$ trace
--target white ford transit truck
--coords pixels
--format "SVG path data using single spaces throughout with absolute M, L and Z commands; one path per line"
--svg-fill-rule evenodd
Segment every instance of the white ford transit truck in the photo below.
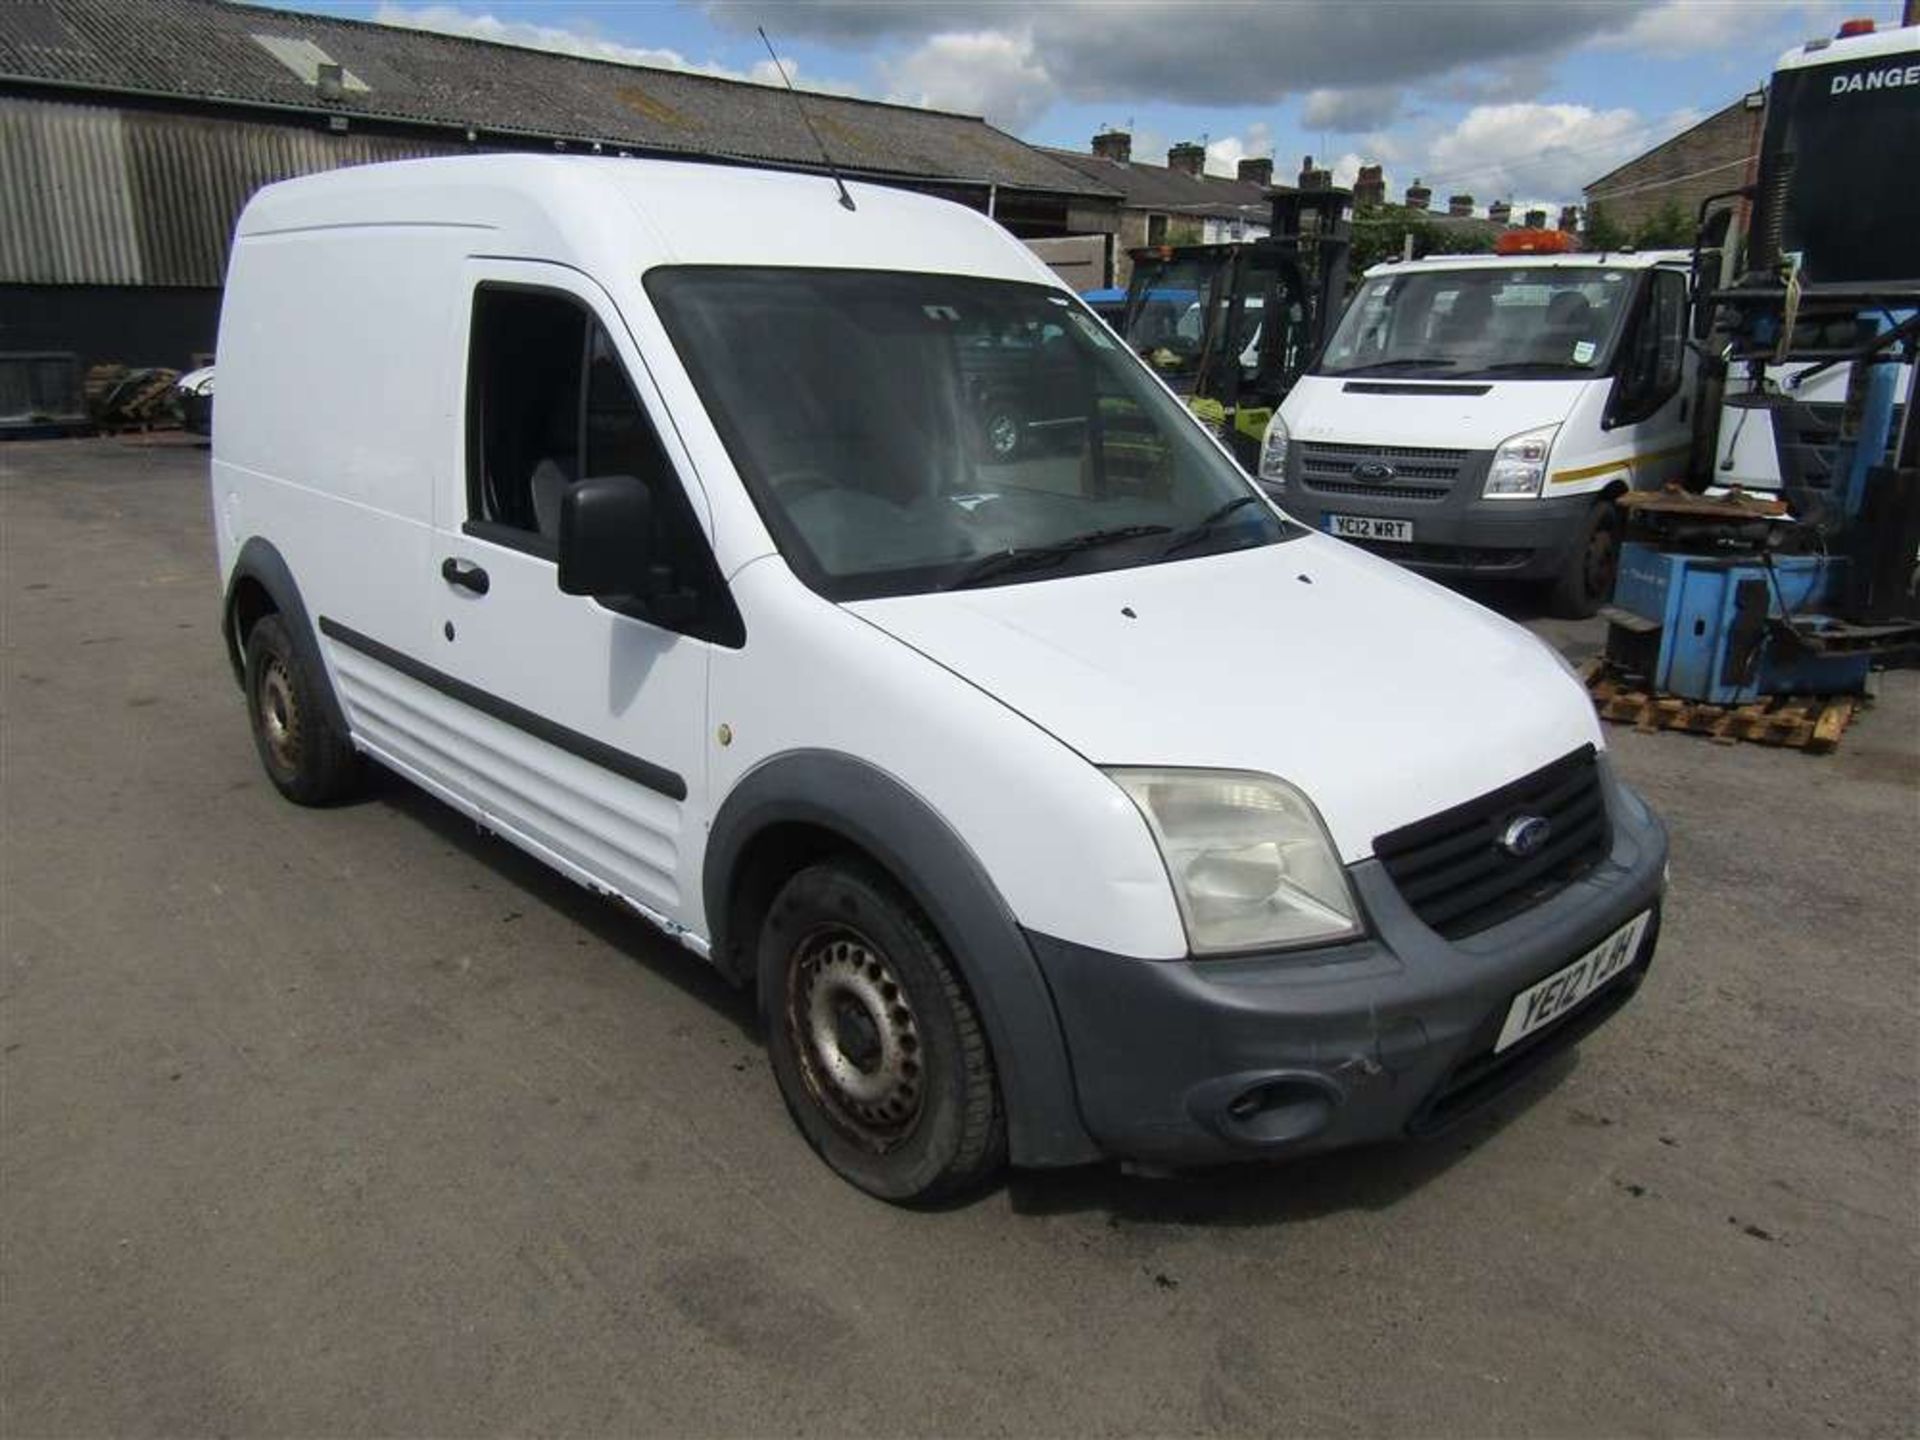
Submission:
M 1115 1157 L 1170 1164 L 1290 1154 L 1440 1128 L 1616 1011 L 1647 973 L 1660 920 L 1664 830 L 1610 767 L 1589 701 L 1557 656 L 1520 628 L 1277 511 L 1176 398 L 1038 261 L 986 217 L 929 198 L 815 178 L 672 162 L 504 155 L 364 166 L 266 187 L 241 216 L 225 295 L 211 485 L 228 643 L 267 776 L 296 803 L 339 801 L 369 758 L 642 917 L 758 997 L 778 1088 L 805 1138 L 847 1180 L 889 1200 L 922 1200 L 980 1181 L 1005 1161 L 1041 1167 Z M 1050 400 L 1047 432 L 1005 454 L 979 432 L 971 378 L 1028 366 Z
M 1370 268 L 1318 359 L 1290 391 L 1267 429 L 1260 462 L 1260 477 L 1290 515 L 1427 574 L 1538 581 L 1564 616 L 1589 616 L 1610 598 L 1617 568 L 1621 518 L 1613 500 L 1628 489 L 1656 489 L 1683 474 L 1689 453 L 1692 355 L 1687 346 L 1689 256 L 1684 252 L 1548 253 L 1396 261 Z

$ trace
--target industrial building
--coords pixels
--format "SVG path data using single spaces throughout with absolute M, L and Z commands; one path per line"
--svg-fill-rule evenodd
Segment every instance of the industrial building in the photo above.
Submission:
M 1126 250 L 1147 245 L 1239 242 L 1260 238 L 1270 230 L 1273 161 L 1265 156 L 1240 159 L 1234 178 L 1205 174 L 1205 145 L 1189 142 L 1170 146 L 1164 166 L 1134 160 L 1131 135 L 1128 131 L 1108 130 L 1092 138 L 1090 154 L 1049 147 L 1044 152 L 1098 185 L 1119 192 L 1119 224 L 1110 259 L 1111 279 L 1103 283 L 1126 284 L 1130 271 Z
M 805 124 L 809 115 L 837 165 L 850 177 L 934 193 L 990 214 L 1022 238 L 1117 233 L 1118 191 L 973 117 L 803 91 L 800 104 L 778 88 L 671 70 L 624 65 L 416 30 L 205 0 L 8 0 L 0 9 L 0 357 L 0 424 L 11 409 L 46 407 L 45 389 L 99 361 L 184 367 L 213 351 L 228 242 L 236 216 L 254 189 L 277 179 L 343 165 L 498 149 L 684 158 L 818 170 L 822 157 Z
M 1691 221 L 1704 198 L 1741 187 L 1751 181 L 1759 151 L 1767 96 L 1757 90 L 1732 103 L 1688 129 L 1619 166 L 1582 188 L 1587 208 L 1602 210 L 1612 223 L 1631 233 L 1673 205 Z

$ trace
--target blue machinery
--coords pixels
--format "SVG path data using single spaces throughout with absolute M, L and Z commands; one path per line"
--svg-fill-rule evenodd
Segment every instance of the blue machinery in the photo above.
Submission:
M 1857 37 L 1851 26 L 1836 42 L 1816 42 L 1784 60 L 1772 79 L 1757 184 L 1701 202 L 1703 238 L 1712 202 L 1738 195 L 1755 201 L 1744 276 L 1731 288 L 1709 291 L 1696 248 L 1696 335 L 1705 337 L 1698 421 L 1709 436 L 1721 409 L 1719 386 L 1730 366 L 1746 366 L 1750 393 L 1725 400 L 1771 430 L 1780 483 L 1779 494 L 1631 493 L 1606 646 L 1610 668 L 1654 692 L 1729 707 L 1781 696 L 1860 694 L 1873 667 L 1920 656 L 1920 394 L 1920 186 L 1920 87 L 1887 83 L 1884 74 L 1920 59 L 1920 28 Z M 1838 408 L 1807 405 L 1774 385 L 1768 368 L 1809 363 L 1815 372 L 1845 366 L 1846 400 Z M 1692 482 L 1702 492 L 1713 482 L 1710 445 L 1696 443 Z
M 1920 481 L 1911 455 L 1914 400 L 1912 355 L 1917 317 L 1896 312 L 1861 317 L 1874 334 L 1872 353 L 1853 359 L 1849 398 L 1837 431 L 1805 416 L 1790 397 L 1767 393 L 1754 405 L 1772 422 L 1782 462 L 1782 499 L 1645 494 L 1626 497 L 1630 517 L 1612 604 L 1607 654 L 1613 665 L 1662 693 L 1718 705 L 1738 705 L 1773 696 L 1860 694 L 1872 667 L 1910 657 L 1920 642 L 1920 611 L 1911 587 L 1920 536 Z M 1909 393 L 1896 410 L 1897 380 L 1905 369 Z M 1895 432 L 1896 412 L 1907 434 Z

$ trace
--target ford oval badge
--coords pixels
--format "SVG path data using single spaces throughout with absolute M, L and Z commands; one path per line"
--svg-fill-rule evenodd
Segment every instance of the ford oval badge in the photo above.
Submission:
M 1352 476 L 1356 479 L 1373 483 L 1384 483 L 1394 478 L 1396 472 L 1391 465 L 1377 460 L 1357 462 L 1352 468 Z
M 1538 853 L 1546 845 L 1552 834 L 1552 824 L 1547 818 L 1535 815 L 1522 815 L 1511 820 L 1502 831 L 1498 844 L 1503 851 L 1518 859 L 1528 858 Z

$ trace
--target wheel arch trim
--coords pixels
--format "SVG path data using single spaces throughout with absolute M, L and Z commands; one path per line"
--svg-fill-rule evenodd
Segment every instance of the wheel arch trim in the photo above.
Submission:
M 742 861 L 755 839 L 778 825 L 801 824 L 831 833 L 871 858 L 904 887 L 946 943 L 974 999 L 994 1057 L 1006 1111 L 1010 1157 L 1018 1165 L 1082 1164 L 1100 1155 L 1081 1119 L 1065 1037 L 1048 988 L 1024 933 L 972 849 L 934 808 L 899 780 L 864 761 L 834 751 L 804 750 L 783 753 L 756 766 L 733 787 L 711 824 L 703 865 L 702 890 L 716 964 L 741 979 L 738 951 L 749 940 L 731 935 L 731 909 Z
M 244 683 L 245 658 L 238 629 L 237 601 L 243 582 L 252 581 L 264 589 L 285 621 L 289 636 L 303 663 L 319 681 L 326 718 L 342 736 L 351 734 L 324 660 L 312 621 L 291 571 L 280 551 L 265 538 L 256 535 L 246 540 L 234 562 L 223 599 L 221 631 L 236 678 Z

